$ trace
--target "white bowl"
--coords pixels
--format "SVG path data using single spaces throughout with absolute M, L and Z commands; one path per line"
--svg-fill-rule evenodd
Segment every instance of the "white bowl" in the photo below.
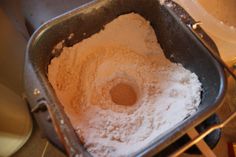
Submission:
M 230 64 L 235 61 L 236 57 L 236 27 L 227 25 L 212 15 L 196 0 L 173 0 L 182 6 L 195 20 L 196 21 L 201 21 L 202 23 L 202 28 L 209 34 L 216 44 L 220 52 L 220 54 L 224 61 Z
M 0 156 L 4 157 L 9 156 L 10 156 L 22 147 L 28 139 L 30 137 L 32 129 L 32 123 L 30 115 L 27 107 L 25 102 L 17 95 L 12 91 L 6 87 L 0 84 Z

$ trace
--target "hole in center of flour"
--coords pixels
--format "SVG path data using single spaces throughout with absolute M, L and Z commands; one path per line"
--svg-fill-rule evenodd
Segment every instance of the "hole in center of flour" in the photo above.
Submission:
M 111 98 L 113 102 L 119 105 L 130 106 L 135 104 L 137 100 L 137 96 L 136 92 L 132 86 L 128 84 L 124 83 L 119 83 L 115 85 L 115 86 L 111 88 L 110 92 Z

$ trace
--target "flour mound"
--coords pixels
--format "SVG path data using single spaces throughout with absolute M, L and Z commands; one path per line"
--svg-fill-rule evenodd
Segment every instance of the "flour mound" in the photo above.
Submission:
M 105 26 L 105 29 L 87 39 L 80 42 L 71 47 L 64 47 L 60 56 L 52 59 L 51 63 L 48 68 L 48 77 L 60 101 L 63 105 L 66 113 L 87 150 L 94 156 L 104 157 L 105 156 L 130 156 L 146 146 L 155 138 L 162 136 L 168 130 L 177 126 L 177 124 L 196 111 L 200 102 L 201 84 L 195 74 L 186 69 L 180 64 L 173 63 L 166 59 L 162 50 L 157 41 L 154 31 L 147 20 L 139 15 L 134 13 L 124 15 L 120 16 Z

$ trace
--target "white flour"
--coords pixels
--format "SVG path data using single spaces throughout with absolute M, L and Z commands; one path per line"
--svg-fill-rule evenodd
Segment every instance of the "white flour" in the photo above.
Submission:
M 80 42 L 71 47 L 65 47 L 59 57 L 52 59 L 51 63 L 48 68 L 48 77 L 59 99 L 64 106 L 66 112 L 78 134 L 87 149 L 92 155 L 101 157 L 108 156 L 126 156 L 131 155 L 145 146 L 155 138 L 160 136 L 171 128 L 176 127 L 178 123 L 191 114 L 195 112 L 200 102 L 201 84 L 195 74 L 183 68 L 182 65 L 173 63 L 166 59 L 157 41 L 154 31 L 147 21 L 138 14 L 131 13 L 119 17 L 105 26 L 105 29 L 87 39 Z

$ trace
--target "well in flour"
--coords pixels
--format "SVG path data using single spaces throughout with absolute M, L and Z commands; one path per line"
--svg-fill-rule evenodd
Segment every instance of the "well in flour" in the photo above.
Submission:
M 53 58 L 48 68 L 48 78 L 54 89 L 58 98 L 64 107 L 66 113 L 79 136 L 83 142 L 86 149 L 94 156 L 102 157 L 125 156 L 131 156 L 151 142 L 156 138 L 161 136 L 187 117 L 195 112 L 200 102 L 201 84 L 195 74 L 186 69 L 180 64 L 173 63 L 166 59 L 162 50 L 157 41 L 155 33 L 149 22 L 139 15 L 131 12 L 130 14 L 122 15 L 109 23 L 98 33 L 70 47 L 64 47 L 60 56 Z

